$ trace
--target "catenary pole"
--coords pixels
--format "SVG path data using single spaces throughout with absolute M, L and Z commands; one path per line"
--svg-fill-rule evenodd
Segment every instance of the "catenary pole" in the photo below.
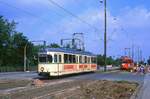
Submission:
M 104 71 L 107 71 L 107 0 L 104 0 L 104 18 L 105 16 L 104 20 L 105 18 L 104 27 L 104 58 L 105 64 Z

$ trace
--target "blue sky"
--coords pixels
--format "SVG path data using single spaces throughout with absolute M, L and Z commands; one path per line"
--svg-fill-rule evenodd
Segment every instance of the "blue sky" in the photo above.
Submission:
M 101 0 L 53 0 L 79 17 L 98 29 L 97 31 L 93 28 L 64 12 L 64 11 L 52 4 L 47 0 L 0 0 L 0 15 L 1 15 L 10 20 L 14 20 L 18 23 L 17 30 L 24 33 L 30 40 L 45 40 L 51 43 L 55 42 L 59 43 L 61 38 L 67 38 L 71 37 L 71 34 L 75 32 L 80 32 L 85 33 L 85 39 L 86 49 L 94 53 L 98 53 L 103 54 L 103 39 L 104 27 L 103 5 L 99 1 Z M 108 14 L 108 55 L 119 56 L 124 54 L 124 48 L 131 47 L 132 44 L 134 44 L 135 48 L 139 47 L 143 50 L 143 55 L 146 59 L 150 54 L 149 50 L 150 48 L 150 32 L 149 34 L 150 28 L 150 0 L 107 0 Z M 136 53 L 135 56 L 136 59 Z

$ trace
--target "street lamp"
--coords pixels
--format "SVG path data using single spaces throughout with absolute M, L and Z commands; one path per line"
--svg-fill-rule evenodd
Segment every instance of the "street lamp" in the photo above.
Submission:
M 26 67 L 27 61 L 27 49 L 28 41 L 24 47 L 24 72 L 26 72 L 27 66 Z M 44 46 L 44 49 L 46 45 L 46 41 L 42 40 L 38 40 L 36 41 L 29 41 L 32 42 L 43 42 Z
M 105 65 L 105 69 L 104 69 L 106 72 L 107 68 L 107 13 L 106 4 L 106 0 L 104 0 L 104 8 L 105 22 L 105 26 L 104 39 L 104 51 Z
M 26 72 L 26 58 L 27 60 L 26 53 L 27 44 L 28 44 L 27 42 L 24 48 L 24 72 Z
M 105 63 L 104 71 L 107 71 L 107 0 L 102 0 L 104 1 L 100 1 L 100 3 L 104 3 L 104 20 L 105 18 L 104 23 L 104 65 Z

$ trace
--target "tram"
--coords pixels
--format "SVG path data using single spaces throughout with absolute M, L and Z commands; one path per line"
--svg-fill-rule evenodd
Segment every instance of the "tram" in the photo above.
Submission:
M 129 71 L 133 70 L 135 66 L 134 67 L 134 63 L 133 59 L 129 58 L 131 57 L 125 56 L 123 57 L 121 57 L 122 62 L 121 67 L 122 70 L 126 70 Z
M 59 48 L 47 48 L 43 51 L 40 51 L 38 54 L 38 72 L 40 75 L 47 74 L 50 76 L 59 76 L 71 74 L 78 73 L 89 72 L 93 72 L 97 70 L 97 60 L 96 55 L 93 54 L 89 52 L 74 50 L 75 49 Z

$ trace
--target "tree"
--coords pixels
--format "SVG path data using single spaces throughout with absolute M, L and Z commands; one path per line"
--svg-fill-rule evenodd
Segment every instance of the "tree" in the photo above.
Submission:
M 110 56 L 111 57 L 107 57 L 107 64 L 109 65 L 113 65 L 115 60 Z
M 121 60 L 119 59 L 114 59 L 110 56 L 111 57 L 107 57 L 107 65 L 112 65 L 119 66 L 121 64 Z M 104 56 L 102 55 L 97 55 L 97 64 L 101 66 L 104 66 L 105 65 Z
M 117 58 L 114 62 L 115 67 L 116 66 L 120 66 L 122 62 L 120 58 Z
M 1 52 L 0 57 L 0 65 L 3 65 L 8 63 L 9 56 L 11 56 L 11 51 L 12 53 L 11 49 L 13 49 L 12 42 L 13 40 L 12 35 L 17 31 L 13 30 L 15 29 L 16 24 L 13 20 L 12 22 L 8 22 L 8 20 L 4 19 L 1 15 L 0 17 L 0 54 Z
M 97 55 L 97 64 L 101 66 L 104 66 L 105 62 L 104 61 L 104 56 L 100 55 Z
M 58 44 L 54 43 L 50 44 L 50 47 L 53 48 L 60 48 L 60 46 Z
M 28 53 L 27 54 L 29 58 L 30 58 L 33 52 L 32 51 L 33 45 L 32 43 L 28 41 L 27 37 L 22 34 L 24 33 L 17 32 L 16 29 L 16 23 L 14 21 L 10 22 L 2 17 L 1 15 L 0 18 L 0 65 L 3 66 L 23 66 L 23 62 L 24 50 L 25 45 L 28 44 L 27 51 L 28 49 Z
M 16 64 L 21 65 L 23 66 L 24 52 L 24 48 L 26 44 L 28 45 L 27 48 L 27 57 L 30 57 L 30 55 L 32 52 L 32 47 L 33 47 L 32 43 L 30 43 L 27 38 L 27 37 L 24 36 L 23 33 L 15 33 L 13 36 L 14 39 L 13 42 L 14 53 L 11 54 L 14 54 L 13 57 L 16 57 L 17 60 L 12 63 L 18 65 Z

